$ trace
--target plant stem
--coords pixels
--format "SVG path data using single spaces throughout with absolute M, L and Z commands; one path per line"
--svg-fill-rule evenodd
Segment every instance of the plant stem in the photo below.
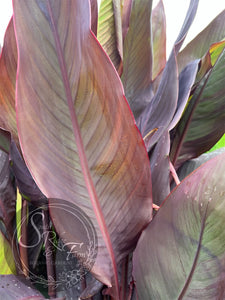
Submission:
M 127 255 L 122 264 L 122 271 L 121 284 L 120 293 L 121 293 L 120 295 L 121 299 L 127 299 L 127 289 L 128 275 L 129 259 L 129 255 Z
M 132 298 L 133 291 L 135 286 L 134 283 L 134 281 L 132 281 L 129 286 L 129 293 L 127 299 L 127 300 L 131 300 Z
M 48 211 L 43 210 L 43 229 L 44 241 L 46 257 L 47 272 L 48 284 L 48 293 L 51 299 L 56 297 L 55 284 L 55 273 L 53 255 L 53 249 L 51 241 L 50 243 L 51 237 L 51 232 L 49 224 L 49 215 Z
M 180 184 L 180 181 L 177 174 L 175 169 L 172 163 L 170 161 L 170 171 L 174 180 L 177 186 L 178 185 Z

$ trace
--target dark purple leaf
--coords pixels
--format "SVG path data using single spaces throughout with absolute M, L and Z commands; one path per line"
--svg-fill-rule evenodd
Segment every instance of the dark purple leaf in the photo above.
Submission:
M 0 147 L 5 153 L 9 155 L 10 164 L 10 168 L 15 176 L 18 187 L 20 192 L 24 199 L 31 201 L 35 205 L 40 205 L 47 202 L 47 200 L 34 181 L 21 155 L 14 141 L 12 140 L 10 132 L 7 131 L 0 128 Z
M 182 44 L 196 13 L 197 8 L 198 4 L 198 0 L 192 0 L 189 7 L 184 23 L 179 34 L 167 63 L 164 69 L 160 83 L 156 93 L 151 102 L 147 105 L 137 121 L 138 126 L 141 132 L 144 139 L 147 150 L 149 151 L 152 147 L 157 142 L 160 137 L 168 128 L 174 115 L 177 108 L 178 92 L 178 72 L 177 67 L 176 56 Z M 148 139 L 149 133 L 156 128 L 158 129 L 151 139 Z
M 183 180 L 172 192 L 161 207 L 153 220 L 143 232 L 140 238 L 136 249 L 134 253 L 134 278 L 137 287 L 138 299 L 224 299 L 225 295 L 225 235 L 224 226 L 225 204 L 225 174 L 224 170 L 225 166 L 225 154 L 222 154 L 204 164 L 199 168 Z
M 157 91 L 151 102 L 147 105 L 144 111 L 138 119 L 137 123 L 140 130 L 144 139 L 147 150 L 149 151 L 152 147 L 159 139 L 160 137 L 167 129 L 175 113 L 176 108 L 177 104 L 178 92 L 178 75 L 175 54 L 175 52 L 169 59 L 163 72 L 162 78 Z M 148 139 L 149 133 L 156 128 L 158 129 L 150 139 Z
M 39 206 L 45 203 L 46 204 L 47 203 L 47 199 L 43 193 L 41 192 L 30 173 L 15 143 L 12 140 L 11 144 L 10 153 L 11 164 L 11 168 L 16 179 L 16 182 L 18 186 L 20 192 L 24 199 L 29 200 L 32 204 L 36 205 L 40 205 Z
M 152 187 L 152 191 L 153 203 L 159 206 L 160 206 L 163 201 L 168 195 L 170 192 L 170 175 L 169 156 L 170 144 L 169 133 L 165 132 L 160 138 L 158 142 L 152 152 L 150 158 L 151 165 Z
M 42 294 L 35 289 L 32 285 L 29 280 L 22 276 L 6 275 L 0 275 L 0 283 L 1 281 L 0 288 L 0 299 L 9 300 L 41 300 L 45 299 Z
M 191 89 L 195 81 L 198 69 L 199 60 L 195 60 L 187 65 L 181 73 L 180 72 L 179 79 L 179 90 L 177 108 L 174 116 L 170 124 L 168 129 L 170 130 L 174 128 L 180 119 L 182 115 L 187 102 L 190 95 Z
M 16 195 L 14 187 L 12 182 L 12 178 L 10 173 L 9 162 L 9 155 L 2 151 L 0 151 L 0 218 L 4 223 L 7 230 L 11 230 L 11 222 L 15 214 L 16 208 Z
M 209 48 L 211 44 L 221 41 L 225 36 L 225 24 L 224 20 L 225 16 L 225 10 L 223 10 L 203 31 L 196 36 L 196 38 L 191 41 L 178 55 L 178 62 L 179 70 L 182 70 L 187 64 L 193 60 L 198 59 L 199 59 L 206 53 Z
M 0 129 L 0 149 L 6 153 L 9 154 L 10 150 L 11 139 L 11 135 L 10 132 L 7 131 L 1 128 Z
M 84 290 L 80 296 L 80 299 L 87 299 L 93 296 L 99 292 L 102 288 L 103 287 L 102 283 L 96 280 L 93 280 L 91 284 L 89 284 L 87 288 Z
M 212 46 L 214 51 L 210 52 L 211 60 L 214 64 L 210 70 L 197 85 L 186 109 L 181 119 L 173 133 L 173 139 L 170 156 L 173 163 L 177 168 L 185 161 L 198 156 L 207 151 L 221 138 L 225 131 L 225 79 L 224 75 L 225 67 L 225 49 L 221 51 L 221 43 Z M 216 51 L 217 46 L 220 51 Z M 215 63 L 215 58 L 217 59 Z
M 98 20 L 98 1 L 96 0 L 90 0 L 91 8 L 91 29 L 93 33 L 94 33 L 96 37 L 97 36 L 97 32 Z

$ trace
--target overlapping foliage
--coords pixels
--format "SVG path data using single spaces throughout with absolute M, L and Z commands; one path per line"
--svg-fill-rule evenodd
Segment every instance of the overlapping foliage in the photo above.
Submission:
M 88 216 L 96 231 L 98 243 L 98 251 L 91 273 L 93 280 L 82 290 L 81 298 L 86 299 L 100 292 L 111 295 L 112 299 L 149 299 L 180 299 L 184 298 L 209 299 L 223 298 L 225 289 L 224 265 L 225 241 L 223 226 L 225 215 L 224 154 L 210 160 L 172 189 L 172 174 L 187 161 L 209 150 L 221 137 L 225 131 L 225 26 L 223 21 L 224 11 L 201 33 L 180 52 L 181 47 L 196 13 L 198 1 L 192 0 L 182 27 L 167 61 L 166 56 L 166 18 L 162 1 L 152 10 L 152 0 L 102 0 L 98 17 L 97 1 L 79 0 L 64 1 L 14 0 L 14 14 L 7 29 L 0 59 L 0 101 L 2 110 L 0 116 L 0 143 L 1 151 L 0 190 L 1 250 L 0 254 L 1 278 L 0 295 L 5 298 L 14 279 L 20 288 L 11 289 L 10 299 L 14 299 L 16 294 L 33 299 L 20 272 L 29 277 L 30 259 L 40 260 L 42 244 L 48 248 L 47 242 L 43 240 L 32 252 L 26 253 L 21 248 L 14 264 L 15 248 L 20 245 L 14 234 L 16 210 L 16 187 L 22 196 L 22 218 L 34 206 L 50 214 L 50 221 L 59 237 L 68 243 L 84 240 L 80 231 L 75 229 L 78 224 L 65 216 L 64 211 L 54 210 L 51 199 L 64 199 L 70 206 L 76 205 Z M 47 260 L 47 276 L 49 280 L 49 296 L 54 297 L 58 296 L 54 287 L 54 275 Z M 28 225 L 21 227 L 21 240 L 28 234 L 33 237 Z M 152 206 L 159 209 L 152 218 Z M 36 299 L 45 299 L 37 291 Z

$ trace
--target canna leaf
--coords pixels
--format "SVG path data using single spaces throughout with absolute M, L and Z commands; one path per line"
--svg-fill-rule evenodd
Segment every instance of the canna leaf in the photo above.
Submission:
M 169 126 L 169 130 L 170 130 L 177 124 L 180 119 L 182 115 L 188 100 L 193 85 L 194 85 L 198 69 L 199 62 L 200 61 L 196 60 L 187 65 L 184 69 L 179 75 L 179 90 L 177 108 L 172 120 Z
M 222 154 L 204 164 L 194 172 L 184 179 L 172 192 L 161 207 L 151 223 L 143 232 L 140 238 L 136 249 L 134 253 L 134 277 L 137 289 L 138 299 L 224 299 L 225 293 L 224 287 L 225 283 L 224 271 L 225 265 L 225 234 L 224 229 L 225 199 L 225 175 L 224 171 L 225 165 L 225 154 Z
M 14 1 L 14 17 L 19 53 L 19 64 L 17 87 L 17 110 L 18 128 L 22 150 L 28 167 L 41 190 L 47 197 L 63 199 L 81 208 L 91 220 L 97 233 L 98 243 L 98 254 L 92 272 L 95 277 L 106 285 L 115 287 L 117 299 L 119 294 L 117 282 L 117 266 L 126 255 L 134 249 L 141 230 L 151 220 L 152 208 L 150 171 L 149 162 L 144 144 L 123 94 L 122 85 L 114 68 L 90 30 L 88 1 L 22 1 Z M 66 219 L 54 218 L 54 210 L 50 212 L 59 235 L 63 219 L 72 238 L 71 242 L 76 242 L 77 237 L 73 228 L 77 226 Z
M 1 285 L 0 286 L 0 299 L 9 300 L 18 300 L 16 299 L 25 300 L 43 300 L 45 299 L 41 293 L 35 289 L 29 280 L 22 276 L 7 275 L 2 275 L 0 278 Z
M 140 130 L 144 139 L 147 150 L 148 151 L 153 147 L 163 133 L 168 130 L 175 114 L 179 108 L 178 97 L 178 77 L 177 62 L 176 57 L 195 16 L 198 4 L 198 0 L 191 0 L 183 25 L 177 38 L 170 56 L 164 69 L 162 75 L 157 91 L 150 103 L 147 104 L 141 114 L 137 119 L 137 123 Z M 151 139 L 145 139 L 154 128 L 158 128 L 158 129 Z M 145 98 L 149 98 L 148 97 L 145 91 L 144 91 Z
M 97 0 L 90 0 L 91 10 L 91 29 L 93 33 L 94 33 L 96 37 L 97 36 L 97 32 L 98 20 L 98 4 Z
M 17 50 L 14 30 L 13 25 L 13 19 L 11 18 L 5 34 L 4 40 L 4 44 L 2 50 L 0 60 L 0 104 L 1 108 L 0 121 L 0 127 L 1 127 L 9 131 L 12 135 L 15 141 L 19 146 L 16 121 L 15 100 L 15 87 L 16 81 L 17 59 Z
M 10 161 L 9 167 L 16 179 L 16 183 L 18 187 L 20 192 L 24 199 L 28 200 L 35 205 L 46 204 L 47 200 L 34 181 L 15 143 L 12 139 L 10 132 L 7 131 L 0 128 L 0 147 L 5 153 L 1 155 L 6 155 Z M 4 174 L 2 178 L 7 175 Z
M 98 33 L 97 37 L 99 41 L 103 48 L 109 56 L 115 67 L 120 74 L 121 70 L 121 67 L 123 56 L 122 28 L 121 15 L 120 0 L 102 0 L 100 6 L 99 16 L 98 23 Z
M 151 22 L 152 0 L 134 0 L 132 3 L 131 13 L 129 25 L 129 29 L 124 41 L 124 59 L 122 81 L 124 86 L 126 98 L 127 98 L 136 119 L 138 117 L 148 102 L 151 100 L 152 96 L 151 90 L 149 87 L 152 80 L 152 56 L 151 33 Z M 144 99 L 140 98 L 140 94 L 147 89 L 147 95 Z
M 153 203 L 159 206 L 168 195 L 170 192 L 170 173 L 169 158 L 170 142 L 169 133 L 165 132 L 161 137 L 152 152 L 150 158 L 151 167 L 152 185 L 152 191 Z
M 129 28 L 130 16 L 131 14 L 132 0 L 123 0 L 121 1 L 122 13 L 122 28 L 123 42 L 125 38 Z
M 193 60 L 198 59 L 200 59 L 207 51 L 212 44 L 220 41 L 225 38 L 225 25 L 224 21 L 225 15 L 225 10 L 223 10 L 213 21 L 186 46 L 178 55 L 178 62 L 179 70 L 181 71 L 185 66 L 186 65 Z
M 196 86 L 185 112 L 173 133 L 174 138 L 173 139 L 170 156 L 173 163 L 177 168 L 187 160 L 198 156 L 207 151 L 218 141 L 225 131 L 225 80 L 224 76 L 225 64 L 225 43 L 224 41 L 223 50 L 221 53 L 221 42 L 217 45 L 220 51 L 215 51 L 216 44 L 212 46 L 213 51 L 209 50 L 212 62 L 216 61 L 209 71 Z
M 6 228 L 10 233 L 12 236 L 12 225 L 11 223 L 16 211 L 16 196 L 10 172 L 9 163 L 9 155 L 2 151 L 0 151 L 0 219 L 4 224 Z
M 153 80 L 157 77 L 164 68 L 166 63 L 166 18 L 164 9 L 163 2 L 164 1 L 160 0 L 157 6 L 153 9 L 152 14 L 152 27 L 153 49 L 153 71 L 152 69 L 153 75 L 152 73 Z
M 147 150 L 148 151 L 152 148 L 162 135 L 167 129 L 175 113 L 177 105 L 178 93 L 178 77 L 177 66 L 176 62 L 175 51 L 171 54 L 170 59 L 169 59 L 163 72 L 161 80 L 157 91 L 151 102 L 148 104 L 143 112 L 137 120 L 137 124 L 144 139 Z M 151 132 L 154 128 L 158 129 L 150 139 L 148 139 L 149 132 Z M 167 100 L 170 99 L 170 101 Z
M 16 179 L 16 182 L 19 189 L 20 193 L 23 197 L 25 199 L 32 203 L 34 205 L 39 205 L 39 206 L 45 203 L 46 205 L 47 201 L 47 200 L 45 196 L 40 190 L 35 182 L 28 169 L 14 141 L 12 141 L 10 150 L 11 168 Z

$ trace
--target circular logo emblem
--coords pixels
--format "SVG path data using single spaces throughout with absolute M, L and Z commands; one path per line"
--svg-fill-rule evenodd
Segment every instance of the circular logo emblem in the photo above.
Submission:
M 90 219 L 85 212 L 71 202 L 60 199 L 50 198 L 48 201 L 48 210 L 46 206 L 42 209 L 29 206 L 29 211 L 18 223 L 13 238 L 15 244 L 12 248 L 14 252 L 14 257 L 23 257 L 23 253 L 27 252 L 28 258 L 28 264 L 21 265 L 17 265 L 21 272 L 26 273 L 33 283 L 46 285 L 53 284 L 58 291 L 68 289 L 80 282 L 84 277 L 93 267 L 97 254 L 97 235 L 94 227 Z M 55 281 L 47 272 L 47 268 L 52 268 L 57 276 Z M 27 229 L 27 236 L 23 237 L 23 229 L 21 230 L 25 225 Z

